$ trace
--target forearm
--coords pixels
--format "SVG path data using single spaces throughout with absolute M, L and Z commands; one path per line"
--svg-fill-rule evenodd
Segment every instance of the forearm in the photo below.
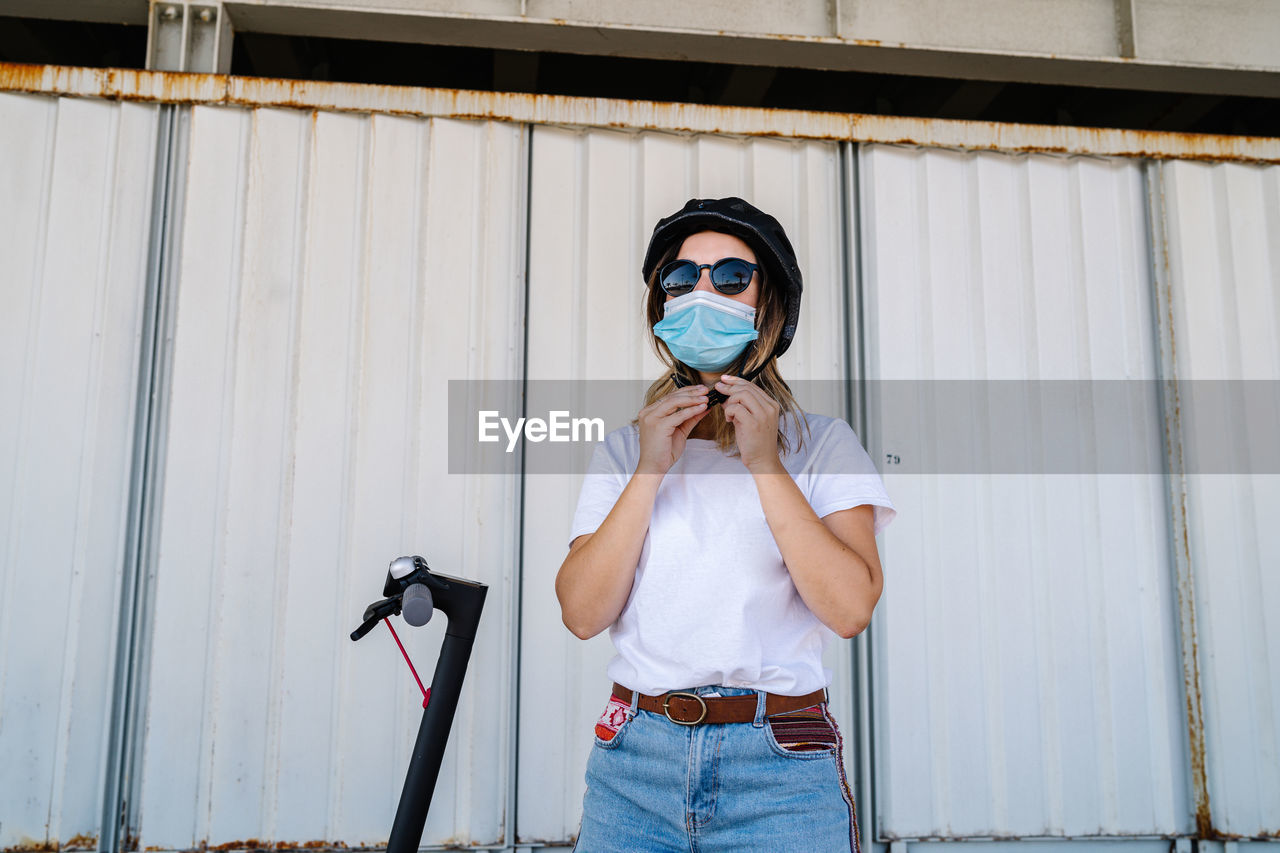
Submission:
M 883 586 L 878 564 L 872 565 L 833 533 L 816 514 L 792 478 L 780 464 L 752 472 L 766 520 L 795 586 L 805 603 L 818 619 L 843 638 L 852 637 L 866 628 Z
M 663 478 L 662 474 L 635 474 L 621 493 L 613 508 L 597 530 L 580 546 L 572 549 L 559 570 L 555 585 L 564 624 L 577 636 L 584 639 L 594 636 L 613 624 L 625 605 L 633 584 L 657 492 Z

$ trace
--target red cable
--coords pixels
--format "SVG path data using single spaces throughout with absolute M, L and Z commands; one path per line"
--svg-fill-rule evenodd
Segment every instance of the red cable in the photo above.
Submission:
M 413 665 L 398 636 L 388 618 L 384 618 L 383 621 L 387 626 L 391 632 L 393 637 L 412 673 L 424 697 L 423 706 L 424 710 L 428 705 L 430 696 L 430 690 L 424 687 Z

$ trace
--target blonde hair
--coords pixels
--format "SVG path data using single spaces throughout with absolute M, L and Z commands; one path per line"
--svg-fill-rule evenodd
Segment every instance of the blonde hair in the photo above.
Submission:
M 764 265 L 757 267 L 760 297 L 757 303 L 757 319 L 758 339 L 747 348 L 745 365 L 741 356 L 725 371 L 738 370 L 737 375 L 746 375 L 764 365 L 753 382 L 780 405 L 784 417 L 789 419 L 794 427 L 796 446 L 792 448 L 785 430 L 780 429 L 778 435 L 778 450 L 783 455 L 802 449 L 807 426 L 803 413 L 777 367 L 777 359 L 772 353 L 783 332 L 786 315 L 785 296 L 770 284 Z M 674 378 L 677 373 L 690 381 L 685 384 L 697 384 L 701 382 L 699 374 L 673 357 L 666 344 L 652 332 L 653 326 L 663 319 L 666 294 L 657 281 L 663 267 L 676 258 L 682 245 L 683 241 L 673 244 L 660 258 L 648 280 L 645 307 L 649 340 L 659 358 L 670 370 L 648 387 L 644 399 L 645 407 L 679 388 Z M 736 452 L 735 429 L 725 418 L 722 404 L 712 407 L 704 419 L 712 420 L 716 444 L 724 453 Z

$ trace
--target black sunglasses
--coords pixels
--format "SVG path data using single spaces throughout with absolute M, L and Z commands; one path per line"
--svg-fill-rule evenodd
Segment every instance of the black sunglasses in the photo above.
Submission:
M 739 294 L 746 290 L 758 265 L 737 258 L 725 257 L 712 264 L 697 264 L 691 260 L 681 259 L 673 261 L 662 268 L 659 277 L 659 282 L 666 293 L 673 296 L 679 296 L 691 292 L 697 284 L 703 269 L 710 269 L 710 281 L 717 292 L 729 295 Z

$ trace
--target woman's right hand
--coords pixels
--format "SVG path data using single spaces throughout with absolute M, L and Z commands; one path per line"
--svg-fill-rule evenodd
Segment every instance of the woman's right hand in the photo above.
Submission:
M 708 387 L 699 384 L 676 390 L 641 410 L 638 416 L 640 454 L 636 473 L 665 474 L 682 453 L 689 434 L 707 413 Z

